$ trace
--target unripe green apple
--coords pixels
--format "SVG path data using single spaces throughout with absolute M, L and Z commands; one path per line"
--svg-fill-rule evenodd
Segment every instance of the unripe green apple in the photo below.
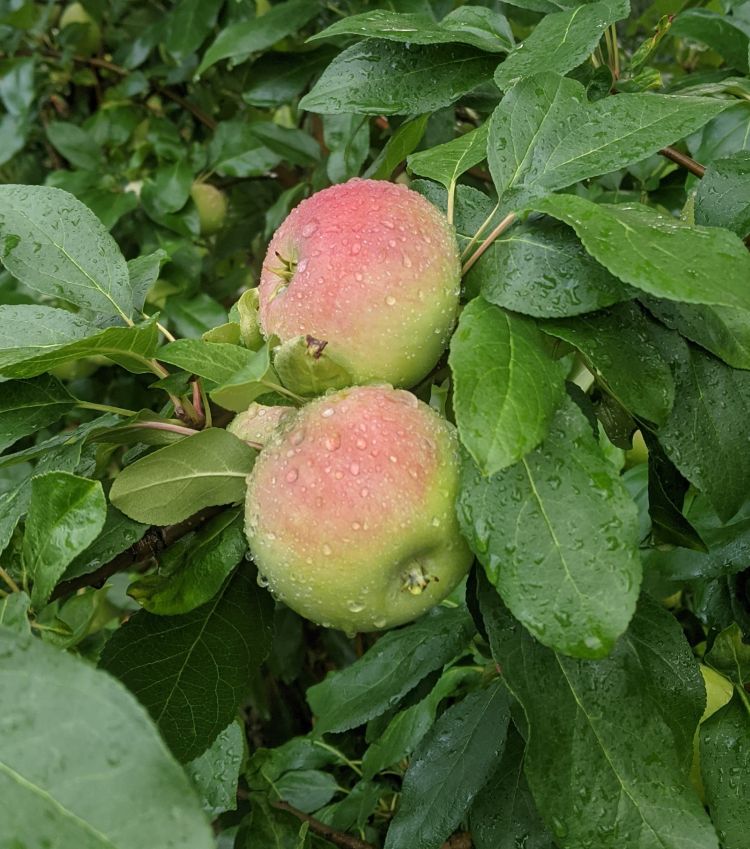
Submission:
M 78 42 L 78 50 L 83 55 L 91 55 L 97 53 L 101 46 L 101 32 L 98 25 L 81 3 L 75 2 L 67 6 L 60 17 L 59 26 L 61 30 L 72 24 L 80 24 L 86 27 Z
M 200 231 L 202 235 L 211 235 L 220 230 L 226 217 L 228 205 L 226 196 L 223 191 L 210 184 L 196 181 L 192 185 L 190 193 L 198 212 L 200 224 Z
M 307 335 L 326 344 L 326 355 L 351 375 L 353 384 L 383 381 L 402 387 L 413 386 L 431 370 L 444 350 L 457 313 L 460 284 L 460 263 L 455 233 L 445 216 L 422 196 L 406 187 L 383 181 L 355 179 L 318 192 L 295 207 L 273 236 L 264 263 L 259 286 L 259 311 L 261 327 L 266 337 L 277 336 L 283 343 Z
M 410 393 L 381 385 L 344 389 L 309 403 L 275 433 L 259 456 L 249 480 L 246 505 L 246 534 L 261 578 L 282 601 L 298 613 L 321 624 L 351 633 L 392 627 L 417 618 L 448 595 L 467 572 L 473 557 L 460 533 L 455 512 L 459 478 L 457 439 L 452 425 Z
M 294 407 L 285 406 L 268 406 L 253 402 L 246 411 L 237 415 L 227 427 L 227 431 L 255 447 L 264 446 L 282 423 L 295 413 Z

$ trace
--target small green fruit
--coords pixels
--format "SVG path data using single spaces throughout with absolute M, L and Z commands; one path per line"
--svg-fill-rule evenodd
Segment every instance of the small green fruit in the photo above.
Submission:
M 78 52 L 82 55 L 89 56 L 99 52 L 101 45 L 101 32 L 98 24 L 91 16 L 81 3 L 76 2 L 68 5 L 60 16 L 59 26 L 61 30 L 73 24 L 81 24 L 81 34 L 77 41 Z
M 226 217 L 228 205 L 226 196 L 223 191 L 210 184 L 195 181 L 192 186 L 190 194 L 192 199 L 196 206 L 199 217 L 201 234 L 205 236 L 212 235 L 221 229 Z
M 254 560 L 273 593 L 297 613 L 323 625 L 351 633 L 389 628 L 417 618 L 449 595 L 469 569 L 473 557 L 459 530 L 455 509 L 459 480 L 459 458 L 455 428 L 412 394 L 381 385 L 345 389 L 314 400 L 284 422 L 262 449 L 249 480 L 246 505 L 246 531 Z

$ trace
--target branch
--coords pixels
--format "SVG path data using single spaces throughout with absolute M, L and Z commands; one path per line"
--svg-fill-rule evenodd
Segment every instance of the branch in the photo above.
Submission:
M 273 807 L 288 812 L 301 821 L 309 824 L 310 831 L 323 838 L 341 849 L 376 849 L 373 845 L 347 833 L 336 830 L 311 816 L 297 809 L 288 803 L 282 800 L 270 802 Z M 470 834 L 466 832 L 460 832 L 453 835 L 442 845 L 441 849 L 472 849 L 473 845 Z
M 347 833 L 336 830 L 311 816 L 295 808 L 285 801 L 275 801 L 271 803 L 274 808 L 288 812 L 301 821 L 309 824 L 310 831 L 328 841 L 341 849 L 376 849 L 373 845 Z
M 145 569 L 152 559 L 172 543 L 196 529 L 224 510 L 225 506 L 207 507 L 182 522 L 169 526 L 151 526 L 140 540 L 96 570 L 60 583 L 56 586 L 51 596 L 51 601 L 71 595 L 80 589 L 89 586 L 101 588 L 112 575 L 122 571 L 137 571 Z
M 680 152 L 674 148 L 668 146 L 659 151 L 661 155 L 684 168 L 699 178 L 703 177 L 705 173 L 705 167 L 687 155 Z

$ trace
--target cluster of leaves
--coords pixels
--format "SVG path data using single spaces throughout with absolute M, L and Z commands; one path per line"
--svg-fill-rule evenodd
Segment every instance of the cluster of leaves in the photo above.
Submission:
M 0 717 L 3 832 L 21 846 L 129 846 L 437 849 L 446 841 L 478 849 L 745 847 L 750 829 L 750 568 L 748 415 L 750 408 L 750 67 L 750 4 L 725 0 L 683 10 L 684 0 L 630 6 L 627 0 L 517 0 L 505 3 L 185 0 L 166 3 L 88 0 L 72 14 L 51 2 L 0 1 L 0 254 Z M 253 286 L 268 238 L 292 206 L 319 187 L 361 176 L 404 180 L 443 209 L 456 226 L 464 258 L 464 307 L 446 360 L 416 392 L 456 423 L 464 449 L 459 519 L 478 561 L 465 587 L 418 622 L 378 637 L 349 637 L 305 623 L 258 586 L 242 529 L 241 504 L 256 452 L 223 427 L 252 401 L 290 402 L 257 325 Z M 707 699 L 698 661 L 724 676 L 729 702 L 699 725 Z M 222 192 L 209 222 L 195 186 L 208 184 Z M 633 434 L 648 448 L 648 463 L 634 462 Z

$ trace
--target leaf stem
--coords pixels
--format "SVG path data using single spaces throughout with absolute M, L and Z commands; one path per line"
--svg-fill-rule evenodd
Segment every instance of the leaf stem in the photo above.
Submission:
M 455 178 L 451 180 L 447 190 L 447 208 L 446 215 L 450 224 L 453 224 L 454 216 L 454 211 L 456 188 L 456 180 Z
M 120 416 L 129 417 L 137 416 L 137 412 L 129 409 L 103 404 L 100 404 L 76 399 L 76 406 L 86 409 L 107 413 L 112 413 Z
M 132 425 L 135 427 L 167 431 L 189 436 L 195 435 L 197 432 L 196 430 L 167 422 L 161 422 L 145 421 L 143 422 L 137 422 Z
M 356 764 L 345 756 L 340 750 L 320 740 L 315 740 L 313 744 L 328 751 L 329 751 L 337 756 L 344 763 L 352 769 L 358 776 L 362 777 L 362 772 Z
M 484 242 L 464 264 L 462 268 L 462 275 L 465 275 L 468 271 L 478 260 L 482 255 L 501 234 L 512 225 L 516 218 L 516 212 L 509 212 L 490 234 Z
M 0 566 L 0 576 L 7 585 L 11 590 L 12 592 L 17 593 L 21 591 L 20 588 L 16 582 L 2 566 Z
M 156 327 L 169 342 L 175 342 L 176 338 L 170 331 L 159 322 L 156 322 Z
M 209 400 L 201 380 L 198 377 L 195 382 L 199 388 L 204 418 L 204 427 L 209 429 L 212 425 L 212 414 Z
M 463 259 L 468 255 L 471 249 L 490 224 L 499 207 L 499 201 L 484 221 L 480 226 L 464 249 L 461 258 Z

